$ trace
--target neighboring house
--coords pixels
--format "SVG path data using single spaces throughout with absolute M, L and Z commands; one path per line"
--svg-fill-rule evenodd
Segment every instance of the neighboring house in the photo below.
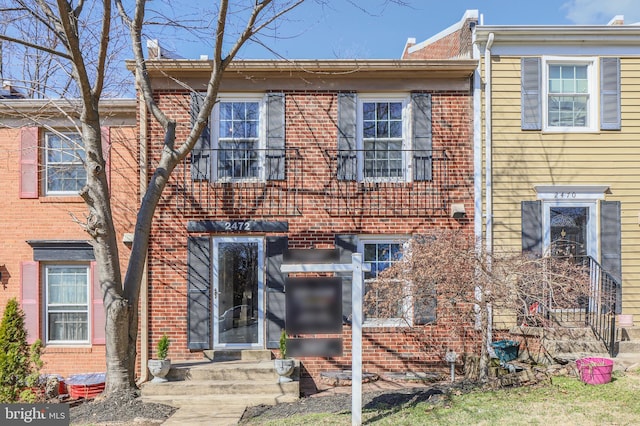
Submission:
M 622 17 L 617 17 L 609 25 L 583 26 L 477 26 L 475 30 L 475 57 L 481 61 L 475 84 L 476 119 L 475 147 L 476 187 L 476 235 L 483 238 L 488 250 L 519 249 L 535 253 L 568 254 L 575 257 L 588 256 L 598 262 L 605 275 L 622 285 L 622 299 L 616 305 L 616 313 L 640 314 L 640 229 L 638 225 L 640 174 L 640 103 L 637 94 L 640 83 L 640 26 L 622 25 Z
M 172 359 L 200 359 L 207 350 L 244 349 L 276 349 L 285 318 L 284 278 L 280 268 L 285 249 L 339 248 L 343 260 L 350 262 L 352 252 L 360 252 L 373 267 L 369 279 L 398 259 L 402 244 L 415 234 L 439 228 L 460 229 L 472 236 L 473 229 L 472 97 L 471 78 L 478 64 L 473 60 L 328 60 L 286 61 L 252 60 L 232 62 L 226 73 L 208 127 L 187 163 L 175 170 L 158 207 L 151 236 L 149 256 L 149 350 L 165 332 L 170 336 Z M 371 371 L 393 370 L 397 371 L 441 365 L 445 351 L 451 347 L 460 353 L 477 349 L 478 341 L 469 322 L 465 332 L 453 333 L 458 318 L 439 316 L 439 311 L 433 306 L 415 306 L 411 323 L 426 328 L 427 343 L 395 318 L 378 317 L 374 308 L 368 310 L 364 331 L 364 369 Z M 211 61 L 158 59 L 147 62 L 159 104 L 178 122 L 177 140 L 184 140 L 201 101 Z M 315 379 L 322 370 L 350 367 L 350 282 L 343 285 L 344 349 L 343 356 L 303 358 L 303 369 Z M 148 114 L 140 117 L 151 164 L 158 159 L 162 132 Z M 188 82 L 193 92 L 178 82 Z
M 16 297 L 24 310 L 29 343 L 38 338 L 43 342 L 43 372 L 66 376 L 72 373 L 105 371 L 105 319 L 95 260 L 87 235 L 74 220 L 86 218 L 87 207 L 78 194 L 87 179 L 82 164 L 84 153 L 77 129 L 78 110 L 72 101 L 30 100 L 12 96 L 0 100 L 0 197 L 5 201 L 0 213 L 0 222 L 3 226 L 0 248 L 0 271 L 1 275 L 0 312 L 8 300 Z M 109 100 L 101 103 L 100 108 L 104 115 L 103 134 L 116 228 L 121 242 L 125 232 L 132 232 L 137 202 L 137 171 L 138 167 L 135 113 L 136 100 Z M 123 271 L 126 266 L 128 248 L 122 243 L 120 249 Z

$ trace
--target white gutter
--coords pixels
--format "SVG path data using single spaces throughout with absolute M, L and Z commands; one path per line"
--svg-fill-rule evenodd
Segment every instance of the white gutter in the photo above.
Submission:
M 492 242 L 493 211 L 492 190 L 492 96 L 491 63 L 491 49 L 494 39 L 494 33 L 490 33 L 486 42 L 484 58 L 485 62 L 485 164 L 486 168 L 485 177 L 486 190 L 485 188 L 486 227 L 485 231 L 486 235 L 486 241 L 485 246 L 487 253 L 488 268 L 491 268 L 491 257 L 493 249 Z M 492 330 L 493 326 L 492 321 L 492 308 L 491 304 L 487 304 L 487 349 L 491 354 Z
M 478 64 L 473 79 L 473 88 L 474 86 L 473 101 L 474 120 L 473 129 L 474 175 L 474 232 L 476 252 L 480 254 L 482 247 L 482 182 L 482 112 L 481 108 L 482 102 L 482 88 L 481 73 L 480 50 L 476 42 L 476 33 L 474 30 L 472 43 L 473 51 L 473 58 L 478 60 Z
M 491 49 L 494 39 L 494 33 L 490 33 L 486 42 L 484 58 L 485 64 L 485 159 L 485 205 L 486 209 L 485 236 L 485 247 L 489 256 L 492 254 L 492 220 L 493 216 L 492 193 L 492 92 L 491 69 Z
M 149 380 L 149 373 L 147 365 L 149 358 L 149 323 L 148 300 L 148 254 L 145 258 L 140 286 L 140 310 L 139 314 L 140 322 L 140 376 L 137 383 L 141 384 Z M 142 98 L 139 104 L 140 125 L 139 130 L 140 134 L 139 145 L 139 187 L 141 200 L 146 191 L 148 179 L 147 166 L 147 113 L 146 104 Z

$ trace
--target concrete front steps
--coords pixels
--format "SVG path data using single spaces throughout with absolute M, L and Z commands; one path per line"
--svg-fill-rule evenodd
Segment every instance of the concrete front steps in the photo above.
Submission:
M 621 327 L 619 330 L 617 346 L 616 364 L 618 364 L 625 369 L 640 368 L 640 327 Z
M 147 402 L 157 402 L 180 408 L 164 425 L 209 424 L 223 425 L 228 424 L 236 424 L 247 406 L 266 404 L 272 405 L 278 403 L 296 401 L 299 397 L 299 364 L 294 373 L 292 382 L 279 383 L 279 378 L 275 370 L 270 351 L 216 351 L 205 354 L 210 360 L 172 363 L 171 369 L 167 377 L 170 381 L 163 383 L 147 382 L 141 386 L 142 399 Z

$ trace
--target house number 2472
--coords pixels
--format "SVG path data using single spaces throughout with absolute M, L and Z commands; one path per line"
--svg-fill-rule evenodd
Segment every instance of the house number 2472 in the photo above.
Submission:
M 576 192 L 556 192 L 554 198 L 557 199 L 571 199 L 576 198 Z
M 227 231 L 250 231 L 251 229 L 251 222 L 247 221 L 231 221 L 227 222 L 224 222 L 224 230 Z

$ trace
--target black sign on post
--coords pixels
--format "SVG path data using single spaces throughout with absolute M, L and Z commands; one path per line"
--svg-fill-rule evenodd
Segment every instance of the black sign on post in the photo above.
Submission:
M 286 306 L 286 329 L 289 334 L 342 333 L 342 300 L 341 277 L 297 277 L 286 279 L 285 284 Z

